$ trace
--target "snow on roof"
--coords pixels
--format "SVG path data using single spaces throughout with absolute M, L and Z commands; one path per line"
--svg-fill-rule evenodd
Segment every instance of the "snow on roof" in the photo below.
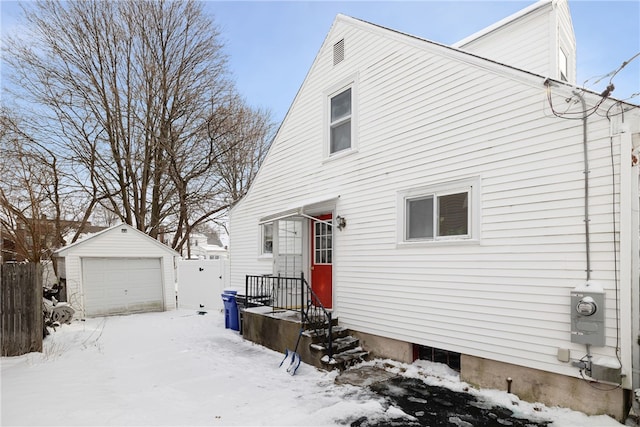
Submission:
M 226 252 L 227 250 L 223 247 L 222 247 L 218 245 L 209 244 L 201 246 L 207 251 L 219 251 Z

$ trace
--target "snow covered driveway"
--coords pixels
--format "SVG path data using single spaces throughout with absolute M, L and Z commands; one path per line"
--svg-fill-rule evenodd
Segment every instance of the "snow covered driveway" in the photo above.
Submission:
M 65 325 L 45 339 L 43 352 L 2 359 L 1 374 L 1 425 L 10 425 L 208 425 L 212 426 L 255 425 L 289 425 L 302 426 L 345 425 L 365 417 L 369 420 L 399 418 L 407 415 L 367 388 L 333 383 L 337 374 L 323 372 L 303 363 L 294 377 L 277 367 L 284 355 L 243 340 L 235 331 L 224 329 L 224 317 L 216 312 L 200 316 L 191 311 L 169 312 L 89 319 Z M 521 401 L 517 410 L 534 418 L 553 419 L 556 426 L 585 425 L 620 425 L 608 417 L 589 417 L 577 412 L 542 407 L 542 411 L 533 411 L 533 405 Z M 436 374 L 442 366 L 421 362 L 413 365 L 396 364 L 408 375 L 424 375 L 425 369 Z M 448 373 L 437 380 L 453 388 L 465 386 Z M 499 399 L 514 400 L 505 393 L 492 391 Z

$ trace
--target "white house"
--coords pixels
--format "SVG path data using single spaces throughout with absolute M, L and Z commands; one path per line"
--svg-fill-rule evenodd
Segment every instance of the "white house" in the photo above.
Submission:
M 191 233 L 188 242 L 188 248 L 183 249 L 183 255 L 185 259 L 188 252 L 192 259 L 207 259 L 211 260 L 224 259 L 228 258 L 228 252 L 226 248 L 214 243 L 210 243 L 211 239 L 207 235 L 200 233 Z
M 524 399 L 624 418 L 634 389 L 640 387 L 638 260 L 638 146 L 640 142 L 640 109 L 634 105 L 575 87 L 575 40 L 566 0 L 540 2 L 451 47 L 340 15 L 335 20 L 287 114 L 251 188 L 230 214 L 231 286 L 242 289 L 246 275 L 277 274 L 305 276 L 320 299 L 373 355 L 407 361 L 429 354 L 446 354 L 458 360 L 462 379 L 478 386 L 509 389 Z
M 68 301 L 76 311 L 78 317 L 90 317 L 108 315 L 171 310 L 176 308 L 176 295 L 175 290 L 177 261 L 179 254 L 172 249 L 131 226 L 121 223 L 60 249 L 55 254 L 59 263 L 58 274 L 66 283 Z

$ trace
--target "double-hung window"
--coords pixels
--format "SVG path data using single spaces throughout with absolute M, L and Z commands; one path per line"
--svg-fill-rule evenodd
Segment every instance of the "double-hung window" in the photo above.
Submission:
M 402 234 L 401 241 L 408 242 L 473 239 L 477 237 L 476 225 L 478 214 L 474 208 L 474 199 L 477 194 L 476 180 L 458 182 L 402 192 L 399 198 L 401 217 L 399 221 L 399 230 Z
M 352 148 L 352 89 L 348 88 L 330 98 L 330 112 L 329 135 L 329 155 L 336 153 Z

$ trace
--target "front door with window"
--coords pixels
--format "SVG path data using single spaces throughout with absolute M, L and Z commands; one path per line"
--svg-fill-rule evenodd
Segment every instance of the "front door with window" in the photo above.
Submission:
M 326 308 L 332 308 L 332 275 L 333 243 L 332 228 L 331 224 L 332 214 L 327 214 L 316 217 L 319 221 L 312 221 L 311 234 L 311 282 L 312 290 L 317 296 L 322 305 Z

